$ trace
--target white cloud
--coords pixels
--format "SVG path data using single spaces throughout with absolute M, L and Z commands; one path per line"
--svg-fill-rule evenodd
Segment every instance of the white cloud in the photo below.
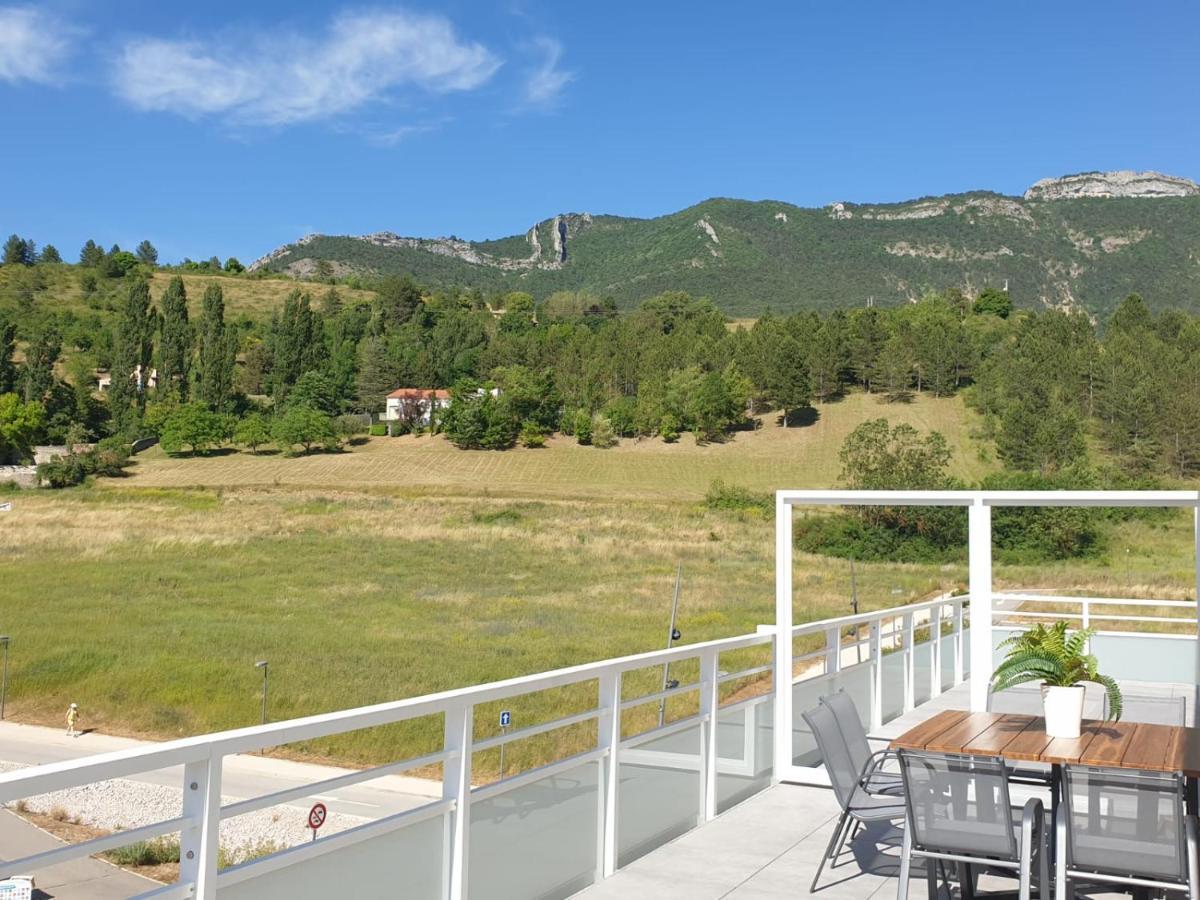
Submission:
M 117 58 L 112 80 L 119 95 L 139 109 L 169 111 L 192 117 L 223 114 L 243 124 L 283 125 L 335 117 L 408 87 L 435 94 L 476 89 L 488 81 L 502 62 L 480 43 L 463 41 L 446 18 L 398 11 L 368 11 L 337 16 L 326 33 L 318 38 L 295 34 L 256 39 L 238 44 L 223 40 L 208 42 L 147 38 L 127 42 Z
M 45 13 L 31 7 L 0 7 L 0 80 L 14 82 L 23 80 L 42 83 L 53 83 L 60 78 L 60 67 L 69 54 L 76 31 Z
M 541 36 L 533 40 L 533 46 L 544 55 L 540 66 L 533 70 L 526 81 L 524 89 L 524 100 L 528 106 L 552 107 L 561 100 L 562 91 L 575 77 L 574 73 L 559 68 L 563 52 L 562 44 L 553 38 Z

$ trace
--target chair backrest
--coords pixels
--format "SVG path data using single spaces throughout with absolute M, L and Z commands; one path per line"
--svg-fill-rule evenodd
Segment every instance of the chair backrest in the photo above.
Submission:
M 821 698 L 820 702 L 830 708 L 844 739 L 853 765 L 860 774 L 871 757 L 872 753 L 865 728 L 853 699 L 844 691 L 839 691 Z
M 1020 686 L 997 692 L 988 691 L 987 708 L 989 712 L 1009 714 L 1023 714 L 1037 716 L 1043 715 L 1042 695 L 1040 687 L 1026 687 Z
M 1016 860 L 1018 854 L 1006 771 L 1003 761 L 997 758 L 965 756 L 901 750 L 899 755 L 914 848 L 923 850 Z
M 801 714 L 812 732 L 838 801 L 843 809 L 848 806 L 856 788 L 861 769 L 855 766 L 833 711 L 827 704 L 819 704 Z
M 1066 815 L 1068 863 L 1073 868 L 1105 873 L 1187 883 L 1186 835 L 1182 777 L 1172 774 L 1066 765 L 1064 769 L 1064 811 Z
M 1122 705 L 1122 721 L 1140 723 L 1184 726 L 1186 717 L 1186 701 L 1184 697 L 1160 697 L 1129 694 L 1124 694 Z M 1103 719 L 1110 719 L 1110 709 L 1107 693 L 1103 701 Z

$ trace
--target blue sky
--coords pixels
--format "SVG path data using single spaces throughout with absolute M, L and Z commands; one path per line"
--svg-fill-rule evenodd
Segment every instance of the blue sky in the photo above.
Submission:
M 245 261 L 307 232 L 362 233 L 379 230 L 480 239 L 521 232 L 537 220 L 568 210 L 654 216 L 715 196 L 777 199 L 814 207 L 838 200 L 883 201 L 978 188 L 1018 193 L 1038 178 L 1094 169 L 1153 169 L 1200 179 L 1199 3 L 1052 2 L 630 3 L 457 2 L 422 4 L 92 2 L 63 0 L 16 6 L 0 0 L 0 229 L 54 244 L 71 259 L 86 238 L 130 246 L 148 236 L 166 259 L 235 255 Z

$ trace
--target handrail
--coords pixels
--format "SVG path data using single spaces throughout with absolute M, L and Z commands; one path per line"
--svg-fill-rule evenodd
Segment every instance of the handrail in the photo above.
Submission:
M 1185 608 L 1194 610 L 1198 607 L 1196 600 L 1157 600 L 1141 598 L 1110 598 L 1005 592 L 993 592 L 993 599 L 1026 602 L 1057 603 L 1067 602 L 1094 605 L 1107 605 Z

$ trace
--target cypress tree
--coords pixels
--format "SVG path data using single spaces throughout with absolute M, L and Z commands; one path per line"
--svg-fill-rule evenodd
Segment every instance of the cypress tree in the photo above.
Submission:
M 199 367 L 197 375 L 197 397 L 214 411 L 221 411 L 226 407 L 232 394 L 237 345 L 236 333 L 225 325 L 223 291 L 219 284 L 209 284 L 203 296 L 199 335 Z
M 136 429 L 145 405 L 145 390 L 152 354 L 156 314 L 150 303 L 149 287 L 145 279 L 137 278 L 130 285 L 125 304 L 115 329 L 112 354 L 111 381 L 109 400 L 115 433 L 127 433 Z
M 165 396 L 171 396 L 182 402 L 187 402 L 193 343 L 193 331 L 188 318 L 186 290 L 182 278 L 174 276 L 170 281 L 161 299 L 162 312 L 158 382 L 159 391 Z

